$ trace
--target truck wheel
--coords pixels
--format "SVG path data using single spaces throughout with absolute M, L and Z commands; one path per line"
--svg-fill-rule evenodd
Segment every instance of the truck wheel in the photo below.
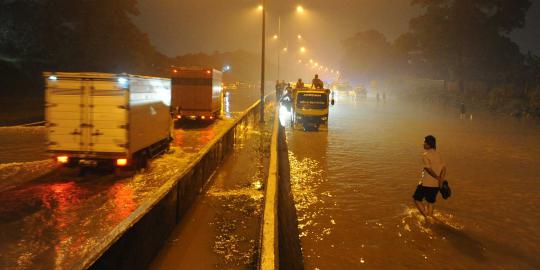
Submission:
M 85 176 L 87 172 L 87 168 L 85 167 L 79 167 L 79 176 L 83 177 L 84 176 Z
M 149 154 L 146 152 L 142 152 L 139 156 L 138 158 L 137 170 L 142 170 L 147 168 L 148 166 Z
M 68 164 L 67 162 L 66 167 L 70 168 L 74 168 L 78 166 L 79 162 L 79 160 L 77 159 L 69 159 Z

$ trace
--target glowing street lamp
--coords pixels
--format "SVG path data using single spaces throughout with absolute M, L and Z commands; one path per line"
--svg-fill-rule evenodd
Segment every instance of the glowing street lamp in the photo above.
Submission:
M 298 5 L 296 9 L 297 12 L 300 13 L 304 13 L 305 10 L 304 10 L 303 6 L 299 5 Z
M 301 47 L 300 50 L 301 53 L 305 53 L 306 52 L 306 48 L 305 47 Z
M 302 39 L 302 35 L 298 34 L 300 35 L 297 35 L 297 37 L 299 40 Z
M 276 33 L 273 37 L 273 39 L 278 39 L 278 35 Z
M 257 9 L 260 11 L 263 11 L 264 8 L 263 5 L 259 5 Z

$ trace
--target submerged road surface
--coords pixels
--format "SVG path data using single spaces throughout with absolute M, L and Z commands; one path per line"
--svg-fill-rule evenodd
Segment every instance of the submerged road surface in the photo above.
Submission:
M 186 130 L 180 129 L 175 130 L 175 140 L 169 153 L 152 161 L 148 169 L 131 177 L 120 177 L 108 174 L 94 173 L 80 177 L 76 171 L 58 169 L 50 160 L 44 159 L 44 129 L 39 127 L 31 128 L 0 128 L 0 137 L 9 139 L 0 141 L 0 151 L 2 155 L 0 161 L 0 269 L 78 269 L 87 256 L 94 253 L 96 246 L 106 241 L 110 231 L 125 220 L 134 216 L 139 207 L 151 201 L 159 189 L 176 176 L 193 160 L 199 155 L 199 151 L 214 138 L 226 130 L 240 113 L 256 101 L 258 94 L 255 90 L 239 90 L 237 95 L 233 94 L 226 96 L 225 103 L 227 108 L 226 117 L 210 125 Z M 18 152 L 17 142 L 24 149 L 23 153 Z M 16 137 L 8 136 L 15 133 Z
M 264 184 L 268 176 L 268 167 L 270 144 L 275 106 L 267 106 L 265 115 L 268 120 L 263 124 L 259 123 L 259 119 L 254 117 L 249 119 L 246 125 L 239 125 L 236 130 L 234 151 L 226 158 L 209 183 L 201 196 L 183 218 L 181 222 L 174 230 L 165 246 L 152 264 L 151 269 L 256 269 L 259 256 L 259 242 L 261 222 L 263 207 Z
M 298 210 L 300 231 L 306 269 L 540 269 L 540 191 L 538 166 L 540 161 L 540 124 L 534 121 L 520 120 L 487 114 L 475 114 L 472 120 L 460 120 L 457 108 L 405 103 L 395 100 L 377 103 L 374 99 L 355 99 L 351 97 L 339 97 L 331 111 L 328 131 L 308 132 L 288 129 L 287 134 L 290 154 L 293 191 Z M 448 178 L 454 193 L 449 200 L 437 199 L 435 215 L 439 222 L 427 224 L 413 205 L 412 194 L 420 178 L 422 145 L 424 136 L 432 134 L 438 138 L 438 149 L 448 165 Z

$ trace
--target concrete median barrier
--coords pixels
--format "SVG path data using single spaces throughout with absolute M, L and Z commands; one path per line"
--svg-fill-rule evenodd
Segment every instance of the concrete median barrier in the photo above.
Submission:
M 271 157 L 269 169 L 269 175 L 266 186 L 264 213 L 261 231 L 261 256 L 259 268 L 263 270 L 286 269 L 304 269 L 303 257 L 300 243 L 297 216 L 293 197 L 290 186 L 290 168 L 288 155 L 288 151 L 284 127 L 280 126 L 278 112 L 276 112 L 271 148 Z
M 146 269 L 169 236 L 172 231 L 188 210 L 204 188 L 216 169 L 223 160 L 233 150 L 236 129 L 248 121 L 256 121 L 258 118 L 260 102 L 257 102 L 247 110 L 223 133 L 215 138 L 202 150 L 202 154 L 193 162 L 169 185 L 165 185 L 160 188 L 159 195 L 150 203 L 137 209 L 136 218 L 122 222 L 115 230 L 109 233 L 109 237 L 95 247 L 97 251 L 95 256 L 87 259 L 81 267 L 83 269 L 87 268 L 94 269 Z

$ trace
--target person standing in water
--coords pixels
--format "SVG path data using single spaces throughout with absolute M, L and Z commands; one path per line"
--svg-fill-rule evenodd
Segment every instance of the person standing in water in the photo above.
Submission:
M 422 156 L 423 167 L 422 172 L 422 177 L 413 195 L 414 202 L 421 214 L 425 217 L 432 217 L 433 215 L 434 204 L 436 200 L 436 197 L 440 189 L 446 175 L 446 166 L 441 157 L 438 151 L 436 151 L 436 137 L 429 135 L 425 137 L 423 145 L 425 151 Z

